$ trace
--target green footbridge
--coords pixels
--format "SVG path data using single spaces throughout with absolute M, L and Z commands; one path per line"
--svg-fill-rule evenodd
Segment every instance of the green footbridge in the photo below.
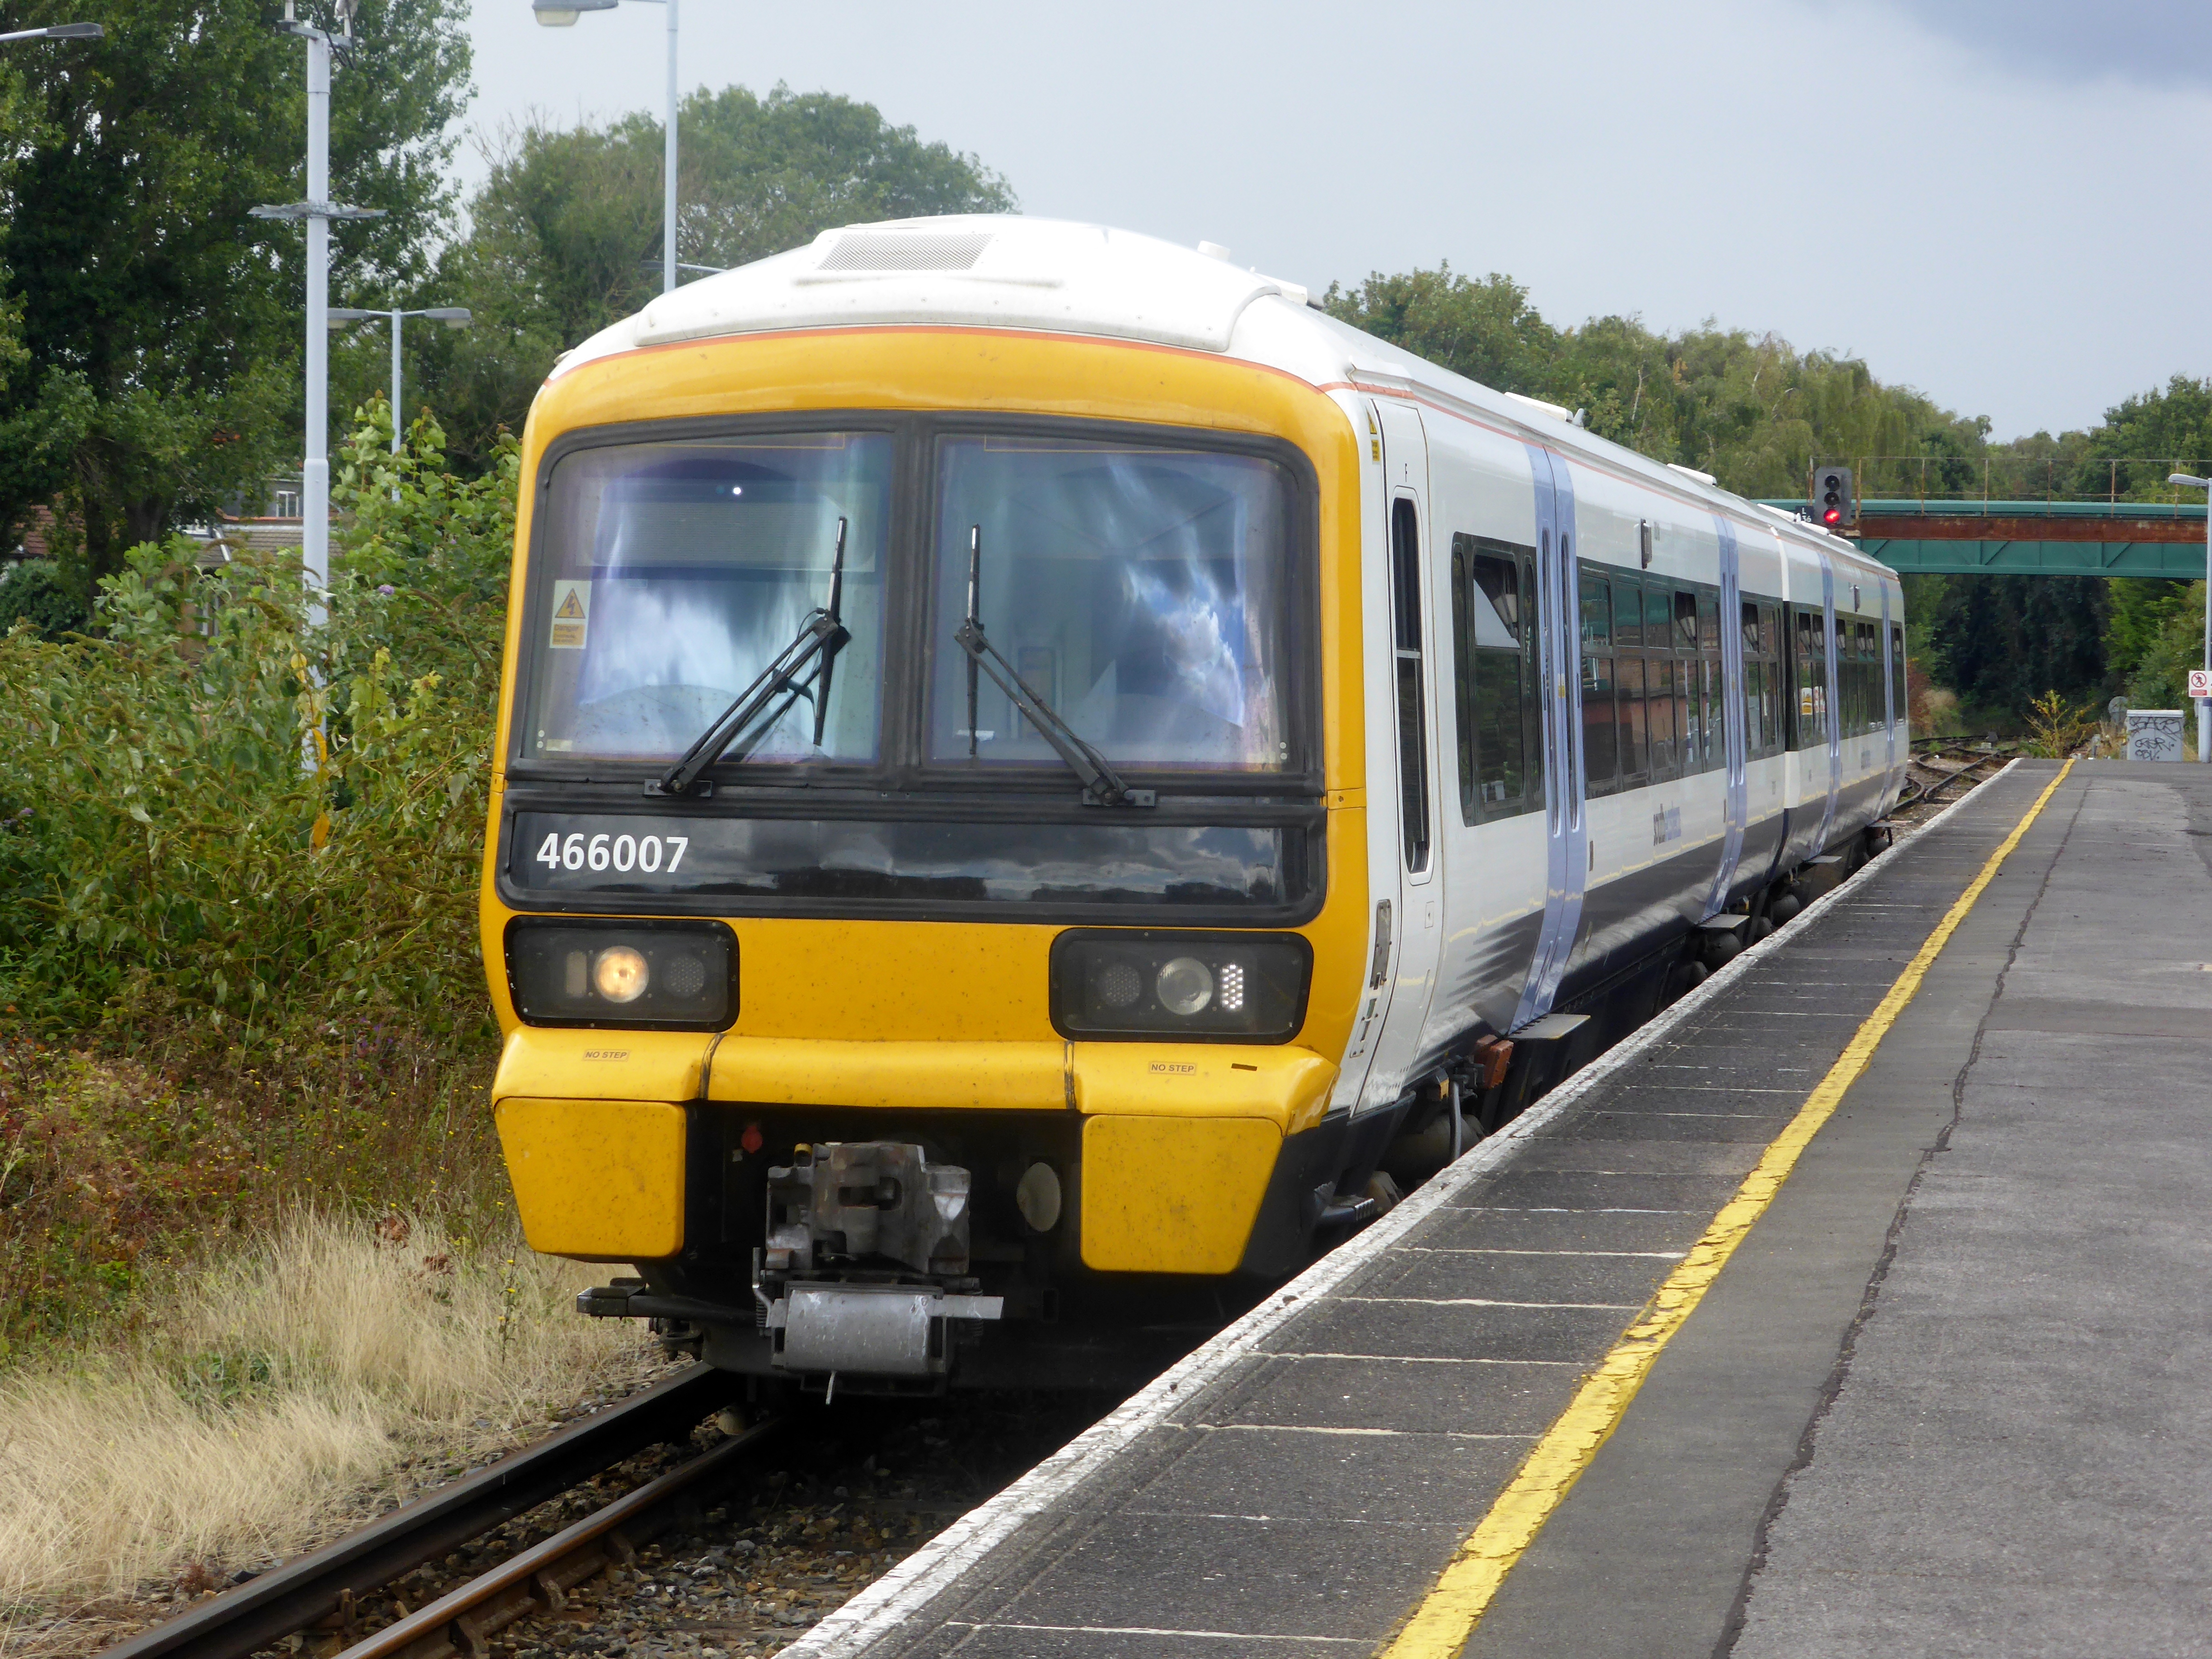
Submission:
M 2087 575 L 2197 579 L 2206 575 L 2206 508 L 2203 504 L 1982 500 L 1942 501 L 1908 499 L 1864 499 L 1858 522 L 1847 531 L 1864 552 L 1901 573 Z M 1771 499 L 1765 504 L 1786 510 L 1802 509 L 1802 499 Z

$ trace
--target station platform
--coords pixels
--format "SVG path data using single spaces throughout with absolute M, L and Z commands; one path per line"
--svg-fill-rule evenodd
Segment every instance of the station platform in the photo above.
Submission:
M 1610 1053 L 787 1650 L 792 1659 L 1174 1659 L 1231 1655 L 1547 1656 L 2193 1653 L 2212 1647 L 2212 769 L 2021 761 L 1924 827 Z

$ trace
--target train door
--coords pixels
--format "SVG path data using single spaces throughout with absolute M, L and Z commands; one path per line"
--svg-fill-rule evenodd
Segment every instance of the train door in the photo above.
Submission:
M 1395 863 L 1395 925 L 1373 1073 L 1360 1103 L 1369 1108 L 1392 1104 L 1403 1085 L 1403 1074 L 1416 1060 L 1433 990 L 1443 934 L 1443 879 L 1440 868 L 1433 680 L 1435 612 L 1431 592 L 1426 443 L 1419 412 L 1411 406 L 1380 401 L 1373 407 L 1379 421 L 1384 465 L 1394 774 L 1399 832 Z M 1378 898 L 1389 896 L 1388 876 L 1378 869 L 1372 887 Z
M 1534 489 L 1538 535 L 1539 626 L 1542 670 L 1546 780 L 1547 882 L 1544 921 L 1513 1022 L 1516 1030 L 1550 1012 L 1580 930 L 1590 857 L 1586 822 L 1581 701 L 1580 604 L 1572 478 L 1566 462 L 1537 444 L 1526 444 Z
M 1894 677 L 1891 671 L 1893 630 L 1892 595 L 1886 575 L 1877 583 L 1881 601 L 1881 653 L 1885 741 L 1884 782 L 1879 805 L 1885 813 L 1889 808 L 1897 781 L 1897 722 L 1903 711 L 1896 699 Z
M 1724 829 L 1719 867 L 1705 908 L 1708 917 L 1726 908 L 1741 854 L 1747 820 L 1747 736 L 1745 725 L 1743 637 L 1739 622 L 1741 609 L 1740 546 L 1735 526 L 1723 515 L 1715 514 L 1714 522 L 1719 539 L 1722 697 L 1725 774 Z
M 1841 788 L 1842 761 L 1842 712 L 1837 642 L 1835 574 L 1833 560 L 1825 550 L 1819 551 L 1821 587 L 1821 636 L 1820 647 L 1825 656 L 1826 687 L 1826 791 L 1819 833 L 1811 848 L 1812 856 L 1825 854 L 1834 827 Z

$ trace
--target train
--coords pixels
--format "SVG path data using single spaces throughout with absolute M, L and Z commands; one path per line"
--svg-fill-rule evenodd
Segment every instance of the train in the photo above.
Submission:
M 1478 385 L 1336 320 L 1300 285 L 1140 234 L 1013 216 L 860 224 L 664 295 L 559 359 L 528 417 L 481 900 L 483 953 L 505 1042 L 490 1104 L 531 1247 L 621 1270 L 578 1298 L 587 1315 L 649 1319 L 664 1341 L 785 1396 L 1096 1383 L 1161 1364 L 1364 1224 L 1875 849 L 1908 760 L 1901 585 L 1844 537 L 1593 434 L 1573 410 Z

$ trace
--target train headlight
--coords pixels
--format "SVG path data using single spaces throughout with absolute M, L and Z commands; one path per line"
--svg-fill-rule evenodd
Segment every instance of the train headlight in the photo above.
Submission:
M 1056 1028 L 1065 1037 L 1096 1040 L 1174 1038 L 1278 1043 L 1294 1036 L 1303 1022 L 1312 963 L 1311 947 L 1302 936 L 1287 933 L 1083 929 L 1061 933 L 1053 945 L 1050 966 L 1052 1016 Z
M 618 945 L 599 951 L 592 966 L 592 983 L 599 994 L 610 1003 L 623 1005 L 635 1002 L 645 993 L 652 979 L 646 957 L 630 945 Z
M 509 923 L 505 941 L 507 975 L 514 1006 L 525 1023 L 539 1025 L 718 1030 L 727 1026 L 737 1008 L 737 943 L 728 927 L 718 922 L 635 922 L 517 918 Z
M 1155 979 L 1155 991 L 1162 1006 L 1177 1017 L 1188 1018 L 1202 1012 L 1213 998 L 1214 982 L 1212 972 L 1196 958 L 1185 956 L 1171 959 L 1160 969 Z

